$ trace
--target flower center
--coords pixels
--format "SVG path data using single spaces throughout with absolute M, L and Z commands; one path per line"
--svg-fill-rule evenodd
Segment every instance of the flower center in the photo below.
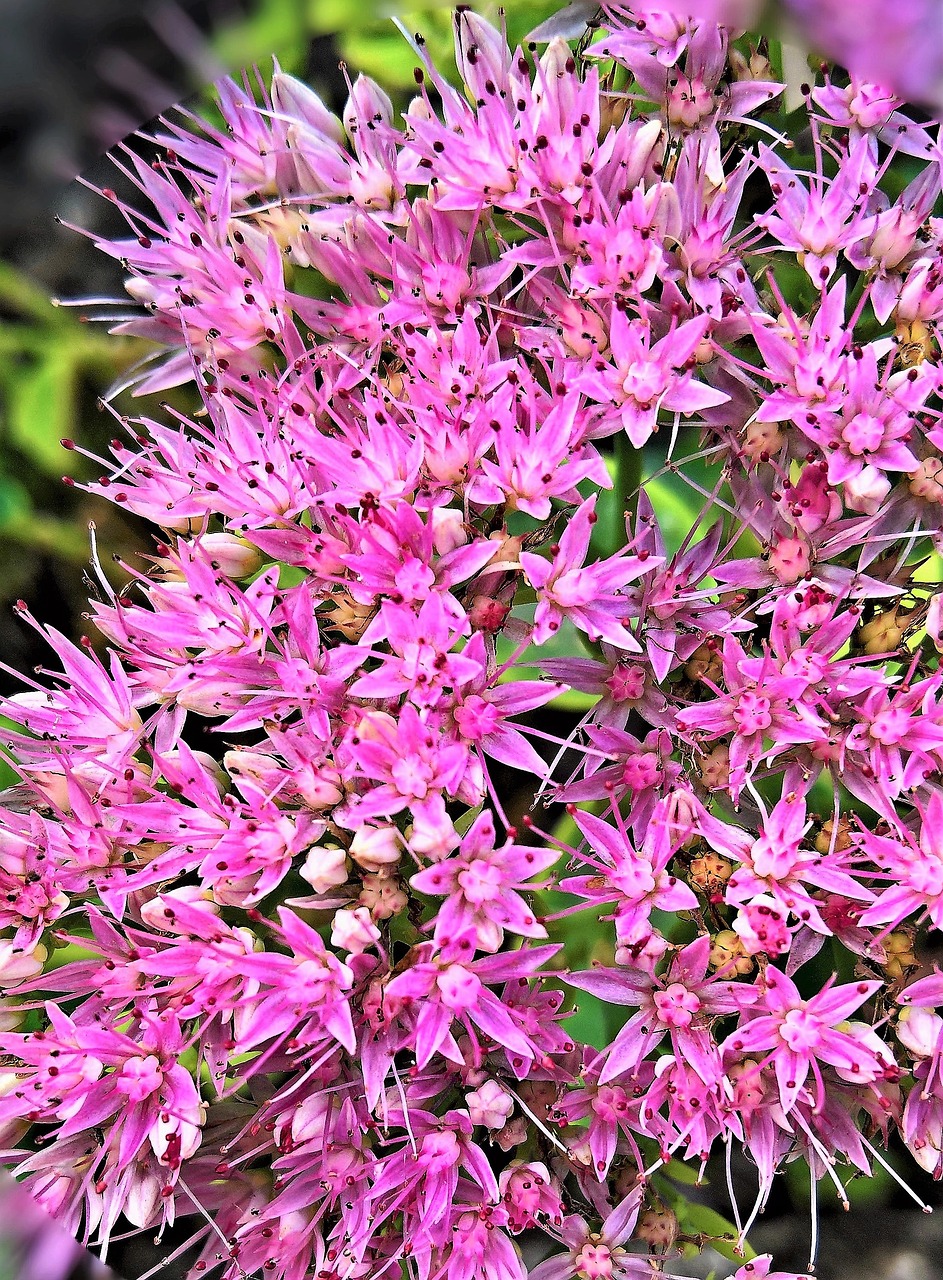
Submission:
M 672 983 L 664 991 L 656 992 L 653 998 L 660 1020 L 670 1026 L 680 1028 L 689 1027 L 701 1006 L 700 998 L 680 983 Z
M 879 448 L 884 438 L 885 425 L 882 420 L 868 413 L 858 413 L 842 428 L 841 435 L 850 453 L 857 456 L 873 453 Z
M 769 698 L 754 692 L 745 692 L 739 696 L 732 716 L 740 733 L 748 736 L 769 728 L 772 724 L 771 705 Z

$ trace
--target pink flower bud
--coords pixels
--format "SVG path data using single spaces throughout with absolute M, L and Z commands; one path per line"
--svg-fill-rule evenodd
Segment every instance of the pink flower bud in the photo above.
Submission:
M 381 937 L 380 932 L 373 923 L 369 912 L 364 906 L 349 910 L 338 910 L 334 916 L 332 923 L 331 942 L 334 947 L 351 954 L 360 954 L 376 944 Z
M 439 555 L 445 555 L 459 547 L 468 544 L 468 534 L 462 513 L 453 508 L 434 507 L 431 516 L 434 533 L 434 545 Z
M 300 869 L 300 874 L 311 886 L 317 894 L 324 894 L 346 882 L 348 877 L 347 856 L 343 849 L 336 845 L 314 846 L 309 850 L 304 864 Z
M 412 828 L 408 835 L 406 843 L 411 852 L 419 857 L 440 861 L 460 844 L 460 838 L 445 809 L 444 803 L 439 798 L 436 803 L 424 805 L 415 815 Z
M 853 510 L 872 515 L 878 511 L 891 489 L 891 483 L 885 475 L 874 466 L 867 465 L 857 475 L 845 481 L 843 485 L 843 490 L 846 503 Z
M 473 1125 L 481 1125 L 491 1130 L 497 1130 L 504 1126 L 514 1107 L 514 1101 L 510 1095 L 503 1090 L 495 1080 L 487 1079 L 478 1089 L 465 1095 L 465 1102 Z
M 350 857 L 366 872 L 380 872 L 397 864 L 401 860 L 403 850 L 402 837 L 397 828 L 391 825 L 375 827 L 362 827 L 355 833 L 350 846 Z
M 807 574 L 811 567 L 811 562 L 808 545 L 804 539 L 797 537 L 780 537 L 771 549 L 769 556 L 769 567 L 783 585 L 792 584 Z

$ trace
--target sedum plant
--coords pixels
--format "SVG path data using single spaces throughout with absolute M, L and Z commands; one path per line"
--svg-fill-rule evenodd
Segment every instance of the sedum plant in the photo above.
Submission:
M 190 1274 L 299 1280 L 622 1280 L 665 1273 L 711 1238 L 746 1280 L 776 1275 L 746 1240 L 780 1170 L 801 1160 L 814 1188 L 891 1167 L 881 1151 L 896 1134 L 924 1171 L 943 1174 L 942 975 L 922 960 L 943 921 L 943 629 L 939 579 L 943 470 L 938 329 L 943 310 L 940 148 L 934 128 L 884 86 L 823 66 L 786 114 L 777 48 L 710 20 L 609 4 L 568 42 L 554 19 L 521 48 L 465 7 L 454 14 L 456 83 L 415 42 L 416 90 L 401 123 L 377 83 L 355 79 L 342 121 L 290 74 L 219 86 L 220 125 L 185 117 L 158 126 L 149 155 L 122 153 L 128 238 L 100 245 L 124 264 L 139 314 L 118 327 L 159 345 L 136 379 L 142 394 L 193 382 L 203 409 L 123 416 L 94 491 L 159 526 L 154 552 L 116 592 L 103 574 L 89 609 L 107 654 L 41 627 L 60 665 L 2 703 L 15 782 L 3 795 L 0 841 L 0 1143 L 5 1161 L 42 1205 L 105 1255 L 113 1236 L 182 1227 Z M 685 1185 L 738 1150 L 755 1166 L 755 1198 L 723 1219 L 690 1199 Z

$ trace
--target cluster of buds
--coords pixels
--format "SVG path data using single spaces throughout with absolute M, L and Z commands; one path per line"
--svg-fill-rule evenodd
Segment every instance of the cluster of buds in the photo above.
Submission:
M 386 93 L 361 76 L 339 120 L 308 87 L 277 69 L 269 87 L 219 86 L 220 128 L 188 118 L 158 127 L 154 160 L 128 150 L 119 163 L 140 198 L 119 200 L 131 234 L 101 246 L 124 264 L 140 313 L 119 326 L 161 345 L 136 378 L 140 394 L 191 382 L 201 411 L 126 418 L 94 491 L 160 526 L 156 555 L 90 605 L 108 656 L 41 627 L 62 668 L 2 703 L 19 783 L 0 796 L 0 1148 L 36 1200 L 103 1253 L 114 1233 L 191 1221 L 194 1275 L 281 1280 L 619 1280 L 670 1272 L 672 1256 L 696 1243 L 670 1164 L 740 1145 L 757 1169 L 757 1202 L 745 1222 L 735 1205 L 737 1250 L 785 1161 L 799 1156 L 843 1193 L 842 1164 L 867 1175 L 895 1132 L 924 1169 L 943 1175 L 942 976 L 921 968 L 928 932 L 943 929 L 943 686 L 941 627 L 943 230 L 939 139 L 887 89 L 826 69 L 788 125 L 806 156 L 768 123 L 782 90 L 765 49 L 713 21 L 611 4 L 590 37 L 510 49 L 503 33 L 463 7 L 455 18 L 456 88 L 417 45 L 417 90 L 399 127 Z M 743 1263 L 738 1280 L 772 1276 L 766 1257 Z M 600 920 L 595 949 L 585 945 L 587 911 Z M 910 184 L 896 181 L 899 153 L 913 160 Z

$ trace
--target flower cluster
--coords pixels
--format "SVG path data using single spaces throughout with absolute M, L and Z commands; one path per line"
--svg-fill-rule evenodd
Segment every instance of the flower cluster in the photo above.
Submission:
M 19 779 L 0 810 L 0 1147 L 34 1197 L 86 1241 L 192 1221 L 193 1274 L 297 1280 L 626 1280 L 664 1270 L 679 1246 L 696 1244 L 668 1163 L 742 1146 L 758 1169 L 758 1196 L 738 1248 L 785 1160 L 801 1156 L 844 1195 L 840 1163 L 867 1174 L 895 1132 L 927 1171 L 943 1175 L 942 976 L 918 969 L 926 931 L 943 929 L 943 610 L 943 416 L 939 354 L 943 288 L 940 143 L 888 90 L 833 70 L 807 89 L 800 119 L 773 115 L 782 87 L 765 46 L 710 22 L 610 4 L 594 40 L 510 49 L 502 33 L 464 8 L 455 15 L 456 89 L 417 46 L 417 90 L 400 128 L 381 88 L 357 79 L 341 121 L 304 85 L 277 69 L 269 88 L 220 87 L 222 125 L 169 122 L 158 130 L 156 158 L 119 160 L 139 198 L 119 198 L 131 235 L 101 246 L 124 264 L 141 314 L 120 326 L 161 344 L 135 386 L 142 394 L 193 381 L 201 410 L 125 418 L 94 490 L 161 528 L 154 554 L 117 593 L 103 574 L 91 614 L 108 654 L 43 630 L 62 667 L 2 704 Z M 771 1274 L 767 1257 L 743 1263 L 740 1280 Z M 595 947 L 584 942 L 588 917 L 604 920 Z M 553 805 L 542 830 L 527 804 Z M 785 119 L 807 156 L 774 130 Z

